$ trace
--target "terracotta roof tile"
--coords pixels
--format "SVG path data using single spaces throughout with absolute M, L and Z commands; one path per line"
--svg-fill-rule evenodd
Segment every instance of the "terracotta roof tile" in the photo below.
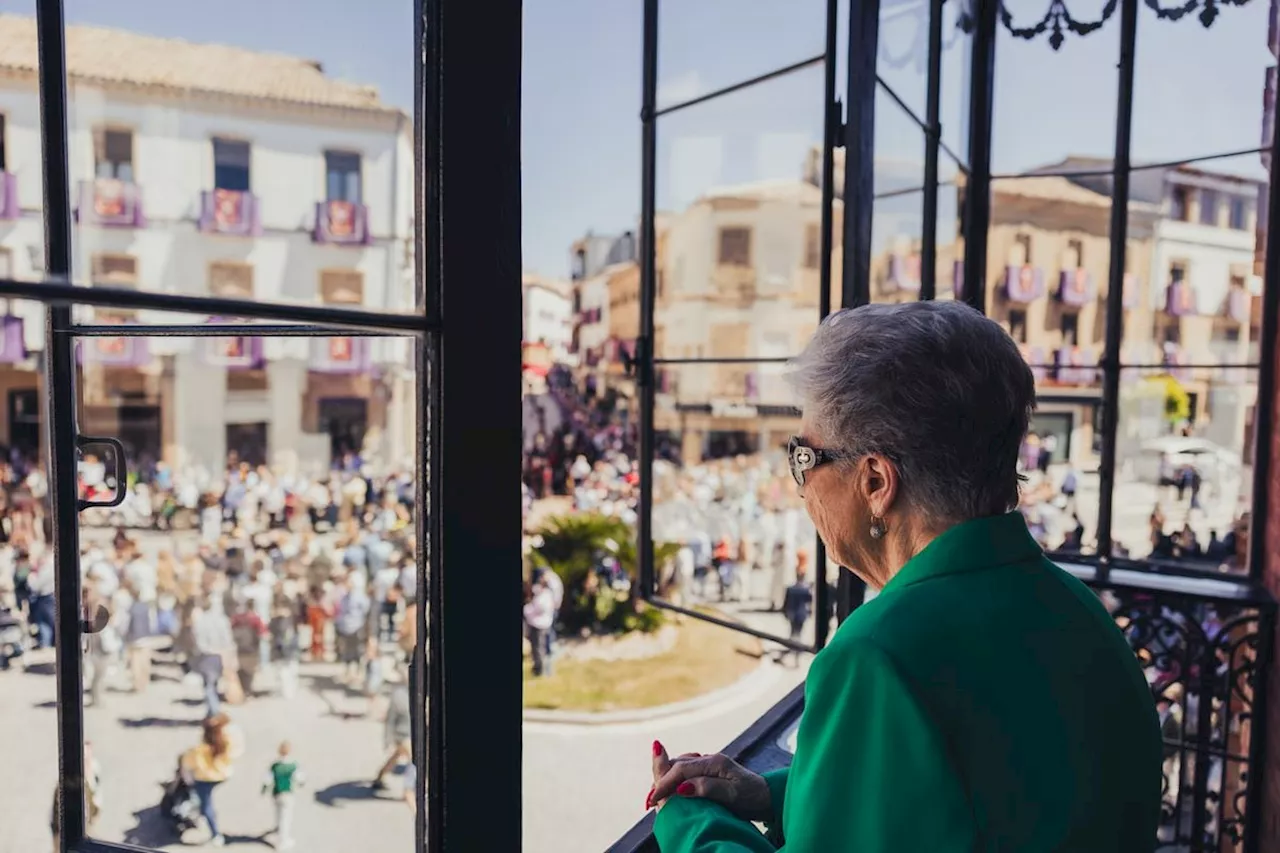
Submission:
M 381 101 L 375 88 L 341 81 L 326 76 L 318 63 L 306 59 L 215 44 L 203 44 L 139 34 L 117 29 L 75 25 L 67 27 L 67 54 L 69 73 L 72 80 L 164 89 L 174 94 L 206 94 L 300 104 L 395 113 L 395 108 Z M 37 71 L 37 32 L 34 18 L 0 13 L 0 69 L 31 73 Z

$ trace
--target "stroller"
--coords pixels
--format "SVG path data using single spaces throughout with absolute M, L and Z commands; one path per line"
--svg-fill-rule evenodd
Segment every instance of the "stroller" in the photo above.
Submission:
M 179 764 L 172 780 L 162 784 L 163 793 L 160 805 L 161 814 L 168 820 L 175 833 L 180 837 L 188 830 L 196 828 L 200 823 L 200 802 L 188 775 Z

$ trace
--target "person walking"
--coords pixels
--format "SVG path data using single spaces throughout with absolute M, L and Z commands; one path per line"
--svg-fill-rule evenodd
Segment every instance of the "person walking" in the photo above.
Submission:
M 225 657 L 235 648 L 230 625 L 225 614 L 206 599 L 193 614 L 194 670 L 201 676 L 209 718 L 219 715 L 221 704 L 219 693 L 219 682 L 223 674 Z
M 554 601 L 550 588 L 540 580 L 526 584 L 526 602 L 522 610 L 532 654 L 533 674 L 538 677 L 551 674 L 551 662 L 547 654 L 549 633 L 555 618 Z
M 802 551 L 797 554 L 798 560 L 796 567 L 796 580 L 786 591 L 783 610 L 790 627 L 790 639 L 794 642 L 801 642 L 802 632 L 812 612 L 813 594 L 812 584 L 807 580 L 807 568 L 808 554 Z M 798 665 L 798 652 L 792 652 L 792 666 Z
M 403 667 L 404 676 L 390 691 L 389 702 L 384 722 L 384 746 L 389 752 L 388 757 L 375 776 L 371 788 L 375 791 L 380 791 L 386 788 L 384 778 L 396 768 L 412 763 L 411 668 Z
M 210 833 L 210 844 L 215 847 L 225 846 L 226 839 L 218 823 L 213 797 L 214 790 L 232 775 L 234 762 L 244 750 L 237 733 L 226 714 L 209 715 L 203 722 L 201 743 L 187 751 L 181 758 L 181 768 L 189 777 L 200 803 L 200 811 L 206 822 Z
M 340 593 L 334 619 L 338 659 L 343 666 L 343 676 L 349 683 L 358 684 L 362 678 L 361 666 L 364 660 L 366 630 L 372 605 L 366 592 L 362 573 L 348 572 L 340 582 Z
M 275 846 L 276 850 L 288 850 L 297 845 L 292 832 L 296 790 L 306 782 L 297 762 L 291 757 L 291 744 L 286 740 L 279 745 L 277 759 L 269 766 L 263 789 L 264 794 L 269 792 L 272 796 L 275 804 L 277 841 Z

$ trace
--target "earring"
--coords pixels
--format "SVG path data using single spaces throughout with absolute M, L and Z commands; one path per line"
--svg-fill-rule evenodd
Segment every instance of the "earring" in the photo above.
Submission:
M 873 539 L 881 539 L 887 533 L 887 528 L 883 520 L 878 517 L 873 517 L 869 530 L 870 534 Z

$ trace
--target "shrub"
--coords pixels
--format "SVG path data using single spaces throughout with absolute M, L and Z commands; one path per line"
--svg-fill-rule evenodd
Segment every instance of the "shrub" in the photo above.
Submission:
M 567 633 L 579 633 L 585 628 L 596 633 L 614 633 L 638 630 L 648 632 L 656 630 L 662 623 L 663 613 L 656 608 L 642 607 L 637 591 L 638 575 L 638 558 L 634 529 L 618 518 L 597 513 L 580 513 L 550 517 L 535 534 L 543 540 L 532 556 L 534 564 L 555 571 L 564 585 L 565 593 L 559 616 L 560 627 Z M 596 571 L 599 557 L 606 554 L 613 555 L 630 582 L 630 591 L 622 591 L 598 582 Z M 679 546 L 667 543 L 655 543 L 654 561 L 659 567 L 673 558 Z

